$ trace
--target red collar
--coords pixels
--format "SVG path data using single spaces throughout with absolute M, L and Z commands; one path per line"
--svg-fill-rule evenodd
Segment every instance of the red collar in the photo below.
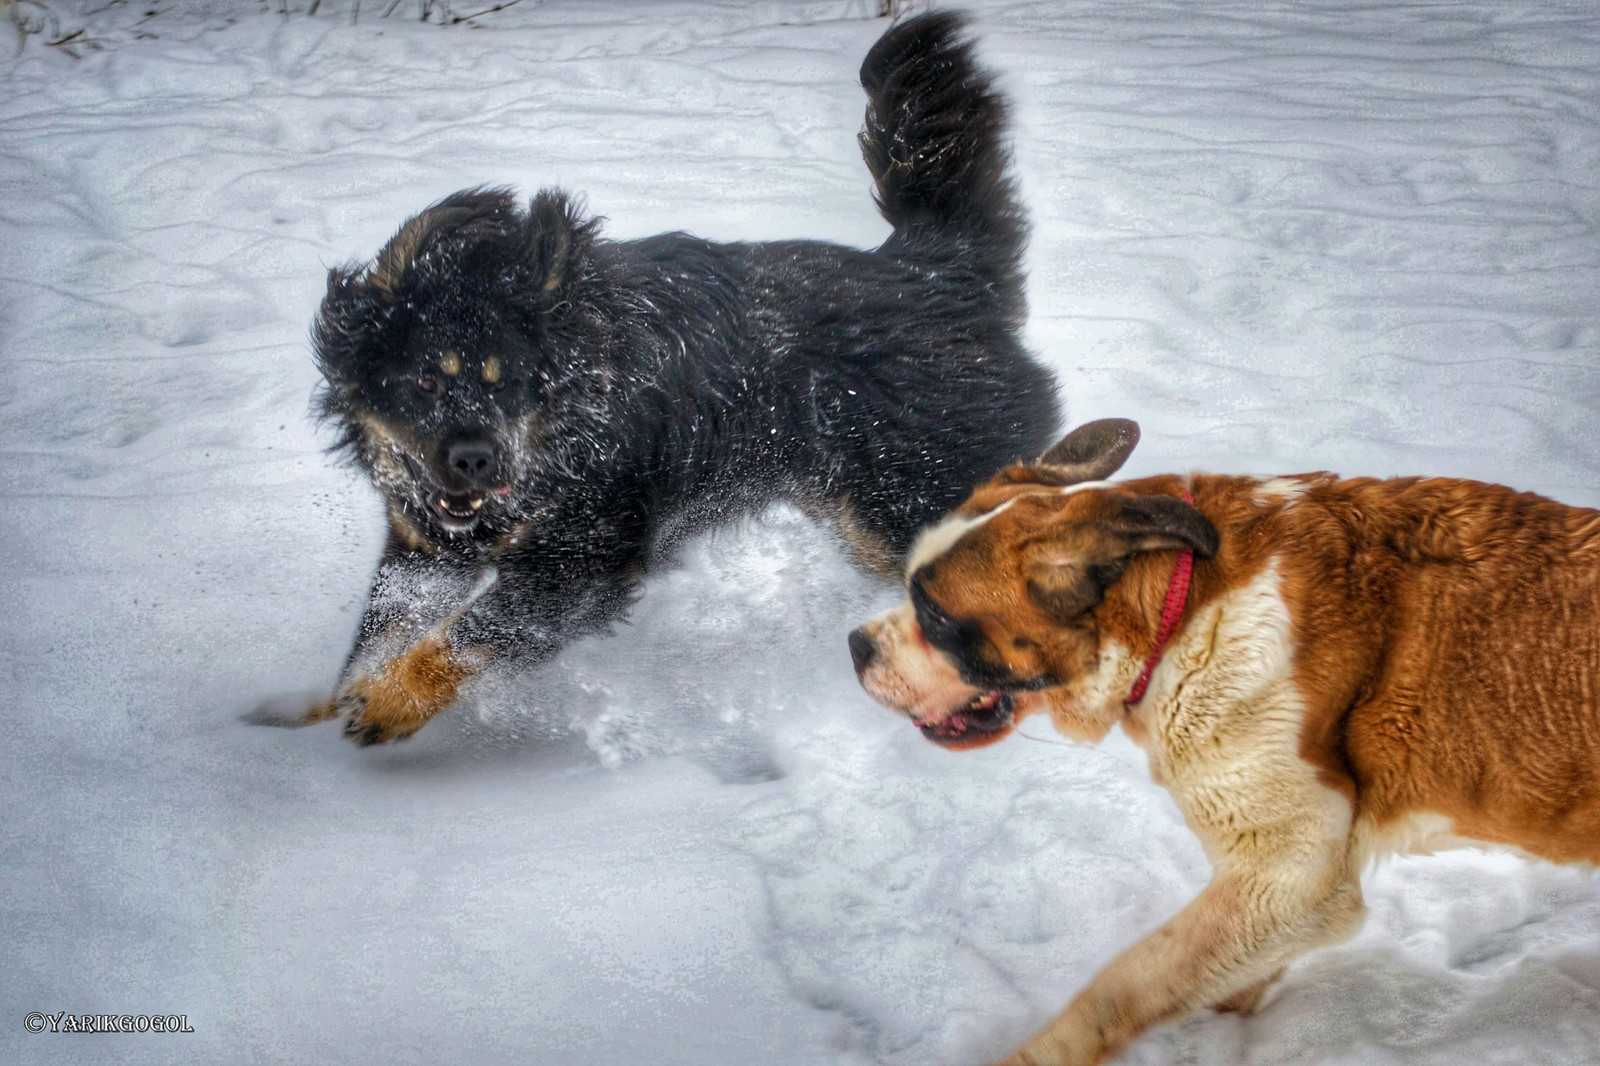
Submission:
M 1194 553 L 1192 549 L 1183 549 L 1179 555 L 1170 579 L 1154 647 L 1143 668 L 1124 702 L 1124 707 L 1131 707 L 1139 703 L 1145 694 L 1154 671 L 1162 659 L 1167 642 L 1172 636 L 1184 608 L 1191 581 Z M 1186 502 L 1193 504 L 1192 495 L 1186 489 L 1182 496 Z

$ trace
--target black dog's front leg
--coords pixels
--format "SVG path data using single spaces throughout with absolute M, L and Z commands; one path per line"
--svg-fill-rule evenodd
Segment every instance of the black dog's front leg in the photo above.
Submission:
M 455 701 L 461 684 L 474 672 L 469 662 L 452 648 L 447 633 L 494 579 L 494 569 L 463 556 L 419 552 L 391 535 L 368 597 L 353 649 L 348 656 L 333 697 L 308 715 L 308 722 L 342 717 L 346 733 L 363 744 L 391 741 L 411 735 L 432 716 Z
M 447 557 L 408 546 L 391 533 L 366 601 L 353 649 L 348 654 L 332 696 L 306 701 L 299 697 L 278 697 L 265 702 L 243 717 L 249 724 L 294 727 L 358 715 L 368 703 L 389 710 L 387 718 L 397 722 L 404 718 L 405 689 L 416 689 L 416 679 L 396 693 L 393 682 L 411 673 L 426 677 L 430 672 L 423 653 L 406 660 L 407 654 L 429 646 L 428 634 L 460 615 L 471 600 L 475 581 L 482 583 L 483 566 L 461 557 Z
M 432 716 L 409 708 L 423 695 L 430 677 L 447 705 L 455 694 L 446 682 L 451 669 L 429 660 L 439 634 L 462 615 L 485 580 L 485 565 L 462 555 L 419 550 L 391 532 L 374 577 L 353 646 L 340 673 L 333 695 L 307 703 L 302 697 L 280 697 L 265 702 L 243 717 L 251 724 L 294 727 L 340 718 L 355 719 L 371 708 L 374 722 L 387 722 L 371 739 L 394 739 L 415 730 L 405 728 L 405 719 Z
M 456 701 L 463 685 L 493 660 L 510 660 L 523 667 L 541 664 L 573 639 L 603 629 L 627 609 L 637 578 L 639 552 L 626 537 L 608 536 L 606 528 L 593 522 L 547 522 L 540 532 L 476 571 L 469 567 L 448 574 L 450 612 L 421 613 L 404 605 L 417 601 L 374 590 L 358 643 L 328 714 L 345 719 L 345 734 L 364 745 L 404 739 Z M 380 585 L 392 565 L 391 586 L 403 575 L 414 586 L 418 576 L 405 567 L 434 561 L 400 559 L 380 568 Z

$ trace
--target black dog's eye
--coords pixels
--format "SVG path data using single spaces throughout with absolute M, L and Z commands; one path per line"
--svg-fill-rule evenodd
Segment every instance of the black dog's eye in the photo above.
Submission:
M 440 389 L 440 383 L 438 379 L 431 375 L 421 375 L 416 379 L 415 384 L 418 390 L 423 393 L 429 395 L 437 394 Z

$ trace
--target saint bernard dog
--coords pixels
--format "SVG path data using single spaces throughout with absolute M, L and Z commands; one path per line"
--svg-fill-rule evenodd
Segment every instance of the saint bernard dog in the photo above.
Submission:
M 1118 957 L 1005 1064 L 1100 1064 L 1150 1028 L 1207 1006 L 1248 1011 L 1297 955 L 1353 934 L 1364 917 L 1360 872 L 1375 856 L 1471 843 L 1504 846 L 1553 862 L 1600 863 L 1600 513 L 1495 485 L 1446 478 L 1342 479 L 1326 472 L 1268 479 L 1200 474 L 1108 482 L 1139 439 L 1135 423 L 1111 419 L 1079 427 L 1032 465 L 1007 468 L 919 538 L 906 563 L 908 602 L 853 631 L 848 642 L 865 691 L 913 720 L 929 740 L 959 750 L 998 741 L 1026 714 L 1045 713 L 1062 733 L 1092 743 L 1118 724 L 1147 751 L 1153 777 L 1169 790 L 1215 867 L 1210 885 L 1172 920 Z

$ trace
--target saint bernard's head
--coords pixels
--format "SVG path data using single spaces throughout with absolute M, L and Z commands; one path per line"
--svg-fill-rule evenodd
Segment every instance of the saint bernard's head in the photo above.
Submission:
M 1113 485 L 1104 480 L 1121 467 L 1138 441 L 1138 426 L 1129 420 L 1111 419 L 1081 425 L 1033 464 L 1010 467 L 976 490 L 964 504 L 922 533 L 907 559 L 907 602 L 852 631 L 848 642 L 861 684 L 877 701 L 912 718 L 929 739 L 956 750 L 986 745 L 1007 734 L 1020 717 L 1039 710 L 1053 711 L 1058 727 L 1095 740 L 1120 716 L 1120 701 L 1139 666 L 1134 656 L 1149 645 L 1148 603 L 1153 596 L 1158 611 L 1171 567 L 1138 565 L 1149 554 L 1190 548 L 1203 559 L 1217 552 L 1217 530 L 1193 505 L 1181 499 L 1176 477 Z

